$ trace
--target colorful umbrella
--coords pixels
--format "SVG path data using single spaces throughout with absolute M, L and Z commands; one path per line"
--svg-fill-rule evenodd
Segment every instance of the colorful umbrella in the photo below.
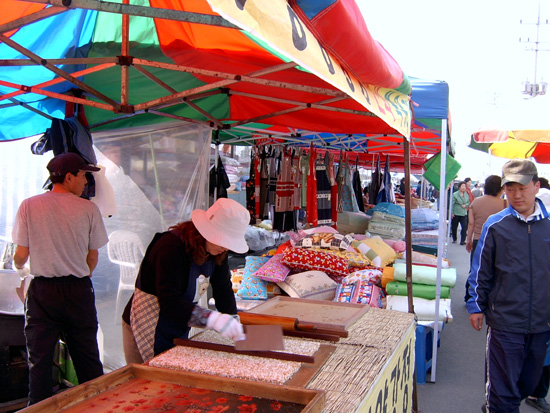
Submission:
M 339 133 L 409 134 L 411 117 L 409 102 L 410 85 L 397 64 L 379 44 L 364 33 L 366 27 L 354 1 L 335 1 L 330 11 L 340 10 L 337 18 L 348 30 L 342 31 L 339 24 L 330 24 L 338 37 L 314 25 L 315 15 L 324 13 L 318 6 L 307 9 L 305 21 L 299 5 L 292 8 L 285 2 L 262 0 L 235 2 L 215 0 L 142 0 L 113 2 L 89 0 L 3 0 L 0 18 L 0 96 L 0 140 L 11 140 L 41 133 L 49 126 L 52 117 L 63 118 L 75 112 L 74 104 L 82 107 L 92 131 L 120 128 L 178 120 L 205 124 L 217 130 L 227 130 L 239 125 L 259 123 Z M 52 4 L 49 8 L 33 2 Z M 362 64 L 368 55 L 368 64 Z
M 531 130 L 527 129 L 519 130 L 510 130 L 488 129 L 475 132 L 471 137 L 470 147 L 490 154 L 499 157 L 512 159 L 515 158 L 533 158 L 537 163 L 546 164 L 550 164 L 550 130 Z

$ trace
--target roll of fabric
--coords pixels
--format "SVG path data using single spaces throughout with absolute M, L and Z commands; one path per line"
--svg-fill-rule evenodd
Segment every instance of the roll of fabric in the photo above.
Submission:
M 436 285 L 437 273 L 437 268 L 435 267 L 418 265 L 412 265 L 412 282 L 416 284 Z M 457 275 L 455 268 L 441 268 L 441 285 L 453 288 L 456 284 Z M 406 281 L 406 264 L 402 263 L 395 263 L 393 267 L 394 269 L 394 281 Z
M 435 304 L 436 300 L 429 300 L 417 297 L 413 297 L 414 310 L 417 317 L 418 321 L 435 321 Z M 408 297 L 405 296 L 389 295 L 386 298 L 386 309 L 403 312 L 408 312 Z M 439 305 L 439 322 L 451 323 L 453 319 L 451 311 L 451 299 L 441 299 Z
M 394 268 L 392 267 L 384 267 L 382 271 L 383 271 L 382 275 L 382 279 L 381 284 L 382 282 L 382 287 L 385 288 L 388 282 L 394 281 Z
M 417 284 L 413 283 L 412 285 L 413 297 L 416 297 L 428 299 L 435 299 L 436 295 L 436 286 L 434 285 Z M 386 284 L 386 292 L 390 295 L 407 296 L 407 283 L 399 281 L 391 281 Z M 450 298 L 450 288 L 446 286 L 442 286 L 441 291 L 440 298 Z

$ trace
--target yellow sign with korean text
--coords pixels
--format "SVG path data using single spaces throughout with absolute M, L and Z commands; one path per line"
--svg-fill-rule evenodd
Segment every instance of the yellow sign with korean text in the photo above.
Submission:
M 214 11 L 232 23 L 245 30 L 265 42 L 276 51 L 345 93 L 406 137 L 410 138 L 411 114 L 408 96 L 396 90 L 363 84 L 344 69 L 337 60 L 329 52 L 324 49 L 316 38 L 302 22 L 285 0 L 242 0 L 238 1 L 216 0 L 208 0 Z M 334 22 L 336 28 L 339 22 Z

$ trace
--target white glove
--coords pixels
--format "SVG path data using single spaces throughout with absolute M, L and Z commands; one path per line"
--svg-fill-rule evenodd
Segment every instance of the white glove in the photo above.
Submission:
M 228 314 L 221 313 L 217 311 L 212 311 L 207 320 L 207 328 L 212 329 L 220 333 L 222 337 L 231 339 L 235 341 L 242 340 L 245 338 L 243 330 L 242 324 L 230 315 Z
M 22 281 L 28 277 L 29 275 L 30 277 L 30 271 L 28 267 L 24 266 L 23 268 L 15 268 L 16 271 Z

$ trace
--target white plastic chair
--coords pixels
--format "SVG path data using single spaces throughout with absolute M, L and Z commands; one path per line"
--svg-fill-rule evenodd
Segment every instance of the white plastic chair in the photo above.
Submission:
M 119 311 L 121 295 L 123 290 L 134 290 L 137 276 L 141 262 L 145 253 L 145 250 L 138 234 L 131 231 L 123 230 L 116 230 L 110 234 L 108 246 L 108 255 L 111 262 L 119 265 L 120 269 L 120 276 L 116 302 L 115 319 L 115 324 L 120 323 L 121 314 Z

